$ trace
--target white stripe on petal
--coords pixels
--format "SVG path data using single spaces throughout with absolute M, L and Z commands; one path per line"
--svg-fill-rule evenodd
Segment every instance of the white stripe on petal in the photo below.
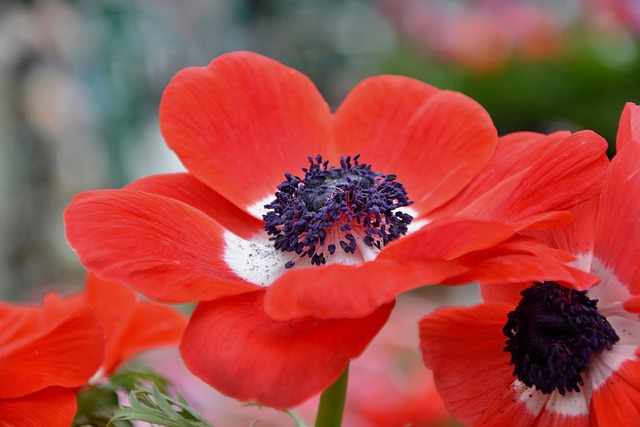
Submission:
M 269 211 L 263 206 L 272 202 L 275 198 L 275 194 L 270 194 L 261 200 L 246 208 L 247 212 L 256 218 L 262 220 L 264 215 Z
M 407 207 L 397 208 L 395 211 L 405 213 L 410 215 L 414 218 L 409 225 L 407 234 L 410 234 L 420 229 L 432 221 L 424 217 L 418 219 L 419 212 L 415 210 L 409 206 Z
M 591 269 L 591 273 L 600 278 L 602 282 L 588 290 L 588 295 L 590 299 L 598 299 L 598 307 L 599 311 L 603 310 L 605 306 L 623 301 L 631 297 L 628 287 L 621 283 L 612 270 L 604 266 L 597 257 L 593 257 Z
M 243 239 L 230 232 L 225 231 L 224 235 L 225 245 L 225 251 L 224 255 L 225 261 L 231 270 L 242 278 L 252 283 L 262 286 L 267 286 L 272 283 L 286 271 L 285 264 L 289 261 L 295 258 L 295 254 L 283 252 L 275 249 L 272 243 L 265 239 L 258 239 L 251 241 Z
M 566 416 L 577 416 L 587 414 L 589 410 L 590 392 L 588 389 L 584 389 L 579 392 L 568 392 L 563 396 L 558 391 L 548 394 L 544 394 L 533 387 L 528 387 L 517 379 L 512 386 L 517 396 L 519 401 L 523 402 L 532 415 L 536 417 L 544 410 Z

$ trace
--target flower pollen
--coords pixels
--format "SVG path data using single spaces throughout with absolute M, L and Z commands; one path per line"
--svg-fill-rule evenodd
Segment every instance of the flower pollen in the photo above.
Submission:
M 288 261 L 285 267 L 291 268 L 299 258 L 308 257 L 312 265 L 321 265 L 327 263 L 327 257 L 338 251 L 353 255 L 361 248 L 360 243 L 373 250 L 380 250 L 382 246 L 406 234 L 413 217 L 406 213 L 394 210 L 411 204 L 404 186 L 395 180 L 396 175 L 373 172 L 370 165 L 358 162 L 359 155 L 340 158 L 340 167 L 329 167 L 319 154 L 315 158 L 309 157 L 310 167 L 302 169 L 305 174 L 304 179 L 286 172 L 285 179 L 277 188 L 274 201 L 264 206 L 269 210 L 263 217 L 265 223 L 264 227 L 276 249 L 297 254 L 294 260 Z
M 521 292 L 522 298 L 515 310 L 509 313 L 503 332 L 507 339 L 504 351 L 511 353 L 510 364 L 514 365 L 513 375 L 529 387 L 535 387 L 544 394 L 549 394 L 556 390 L 562 395 L 569 391 L 579 391 L 583 383 L 582 373 L 589 367 L 589 361 L 593 353 L 602 353 L 605 349 L 610 351 L 619 338 L 612 326 L 597 309 L 597 300 L 588 298 L 587 291 L 578 291 L 560 286 L 554 282 L 535 282 L 534 285 Z

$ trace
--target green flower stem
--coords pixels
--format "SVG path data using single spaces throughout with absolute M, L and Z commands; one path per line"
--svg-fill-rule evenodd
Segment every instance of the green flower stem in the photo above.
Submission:
M 318 410 L 315 427 L 340 427 L 342 422 L 348 381 L 349 365 L 347 365 L 344 371 L 338 380 L 321 394 Z

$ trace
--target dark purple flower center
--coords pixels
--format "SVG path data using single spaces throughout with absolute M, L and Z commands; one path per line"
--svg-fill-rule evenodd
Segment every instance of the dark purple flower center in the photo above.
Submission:
M 568 391 L 579 391 L 583 381 L 582 374 L 588 367 L 592 354 L 610 350 L 619 338 L 612 326 L 597 309 L 597 301 L 587 297 L 587 291 L 577 291 L 563 287 L 553 282 L 536 282 L 533 286 L 521 292 L 522 298 L 516 309 L 508 314 L 508 320 L 503 329 L 503 333 L 507 338 L 505 351 L 512 353 L 510 362 L 514 367 L 513 375 L 529 387 L 535 387 L 546 395 L 557 390 L 563 395 Z
M 342 157 L 340 161 L 341 167 L 330 167 L 319 154 L 315 159 L 309 157 L 310 168 L 302 168 L 304 179 L 286 172 L 285 179 L 277 188 L 274 201 L 264 206 L 269 210 L 263 217 L 266 230 L 276 249 L 297 254 L 296 258 L 285 265 L 292 268 L 298 258 L 309 257 L 312 265 L 326 264 L 327 256 L 341 250 L 348 254 L 355 254 L 361 241 L 366 247 L 379 249 L 388 243 L 406 234 L 413 217 L 396 209 L 412 204 L 403 185 L 395 180 L 397 176 L 373 172 L 370 165 L 358 162 L 359 155 Z

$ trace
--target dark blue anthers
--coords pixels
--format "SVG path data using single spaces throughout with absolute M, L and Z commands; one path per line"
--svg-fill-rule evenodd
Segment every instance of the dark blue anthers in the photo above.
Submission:
M 563 287 L 553 282 L 535 282 L 533 286 L 521 292 L 522 298 L 516 309 L 508 314 L 508 320 L 503 329 L 504 336 L 508 337 L 504 351 L 512 353 L 510 362 L 514 367 L 513 375 L 529 387 L 533 387 L 545 394 L 549 394 L 556 390 L 563 396 L 566 392 L 579 391 L 583 381 L 582 374 L 588 367 L 592 354 L 610 350 L 619 338 L 612 326 L 597 309 L 597 301 L 587 297 L 587 291 L 577 291 Z
M 362 236 L 362 241 L 366 246 L 379 248 L 406 234 L 413 217 L 407 213 L 393 211 L 411 204 L 403 185 L 395 180 L 395 175 L 372 172 L 370 165 L 358 163 L 359 155 L 340 158 L 341 167 L 328 167 L 328 161 L 324 161 L 318 154 L 315 158 L 309 157 L 310 167 L 301 169 L 305 174 L 304 179 L 286 172 L 284 181 L 278 186 L 274 201 L 264 206 L 269 210 L 263 217 L 265 223 L 264 227 L 276 249 L 297 254 L 296 260 L 305 256 L 311 259 L 311 264 L 318 265 L 326 263 L 327 257 L 340 250 L 354 255 L 357 248 L 357 236 Z M 297 261 L 293 260 L 285 264 L 288 269 Z

